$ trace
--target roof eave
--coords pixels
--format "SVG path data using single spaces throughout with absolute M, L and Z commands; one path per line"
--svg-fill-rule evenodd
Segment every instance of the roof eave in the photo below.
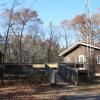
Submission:
M 80 45 L 81 45 L 93 48 L 99 50 L 100 50 L 100 48 L 98 47 L 89 45 L 84 43 L 78 42 L 76 43 L 68 49 L 59 54 L 60 57 L 63 56 L 71 50 Z

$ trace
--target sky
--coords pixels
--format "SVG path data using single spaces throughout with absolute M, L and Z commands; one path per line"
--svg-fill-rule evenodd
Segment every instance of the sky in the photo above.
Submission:
M 24 8 L 28 8 L 35 9 L 38 13 L 39 16 L 44 23 L 45 25 L 49 25 L 48 24 L 51 20 L 53 23 L 58 25 L 62 20 L 69 20 L 76 16 L 76 15 L 85 13 L 85 0 L 20 0 L 18 1 L 23 1 L 24 3 L 20 6 L 18 7 Z M 89 0 L 91 1 L 90 6 L 90 10 L 91 14 L 93 13 L 97 13 L 99 12 L 100 14 L 100 0 Z M 2 1 L 0 0 L 0 4 L 6 2 L 10 4 L 13 4 L 9 2 L 13 1 L 11 0 L 4 0 Z M 0 6 L 0 8 L 0 13 L 2 10 Z M 33 2 L 36 1 L 35 3 Z
M 60 25 L 60 22 L 64 20 L 68 20 L 72 19 L 77 15 L 85 13 L 85 0 L 35 0 L 37 2 L 34 2 L 34 0 L 22 0 L 23 1 L 25 2 L 20 5 L 19 4 L 17 8 L 30 8 L 36 10 L 38 13 L 40 19 L 41 17 L 41 21 L 42 20 L 44 24 L 43 25 L 44 28 L 47 28 L 49 22 L 53 22 L 53 25 Z M 90 6 L 90 13 L 91 15 L 95 13 L 100 13 L 100 0 L 89 0 L 91 1 Z M 8 2 L 10 3 L 8 4 L 13 4 L 9 2 L 11 2 L 13 0 L 2 0 L 4 1 L 0 1 L 0 3 L 6 1 L 4 2 Z M 72 32 L 71 30 L 72 37 L 73 37 L 75 32 Z M 2 10 L 0 7 L 0 12 L 2 12 Z M 8 8 L 12 6 L 10 5 L 7 6 L 9 6 Z M 20 0 L 18 0 L 20 1 L 22 1 Z M 73 40 L 74 42 L 74 39 Z M 71 41 L 72 43 L 72 40 Z
M 85 0 L 38 0 L 34 3 L 33 4 L 34 0 L 26 0 L 25 5 L 24 3 L 23 7 L 29 7 L 35 9 L 38 13 L 39 17 L 41 18 L 45 25 L 46 25 L 51 21 L 55 24 L 59 24 L 61 21 L 65 19 L 68 20 L 72 19 L 73 17 L 79 14 L 83 14 L 85 11 Z M 100 7 L 100 0 L 89 0 L 91 1 L 90 6 L 91 15 L 93 13 L 98 13 L 98 12 L 100 13 L 99 9 Z

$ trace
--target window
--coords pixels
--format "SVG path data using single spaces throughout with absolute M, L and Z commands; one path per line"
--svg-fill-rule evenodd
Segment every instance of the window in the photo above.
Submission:
M 85 62 L 84 55 L 79 55 L 79 63 L 84 63 Z
M 98 55 L 97 58 L 97 63 L 100 64 L 100 55 Z

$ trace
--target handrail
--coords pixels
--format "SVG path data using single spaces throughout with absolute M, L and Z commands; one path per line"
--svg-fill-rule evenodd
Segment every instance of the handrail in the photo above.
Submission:
M 58 72 L 66 79 L 73 82 L 74 83 L 76 84 L 74 85 L 78 85 L 78 69 L 74 68 L 72 68 L 66 64 L 59 64 L 58 67 Z

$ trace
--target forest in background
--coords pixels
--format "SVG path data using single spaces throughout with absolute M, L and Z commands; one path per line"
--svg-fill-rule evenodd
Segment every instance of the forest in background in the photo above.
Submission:
M 43 27 L 44 23 L 41 18 L 40 18 L 38 13 L 36 10 L 28 8 L 20 8 L 19 6 L 25 2 L 21 2 L 21 0 L 12 0 L 11 5 L 8 9 L 7 7 L 8 3 L 6 4 L 1 4 L 1 7 L 3 7 L 3 9 L 0 13 L 1 19 L 0 18 L 1 22 L 0 29 L 1 29 L 0 42 L 0 49 L 3 54 L 4 54 L 3 58 L 3 62 L 8 63 L 22 64 L 31 63 L 52 63 L 61 62 L 62 60 L 58 55 L 64 50 L 68 48 L 75 42 L 84 42 L 86 43 L 87 29 L 86 22 L 86 15 L 84 14 L 77 15 L 73 18 L 69 20 L 66 19 L 62 20 L 60 24 L 59 25 L 55 25 L 53 22 L 49 22 L 47 27 L 45 28 Z M 93 45 L 97 45 L 100 46 L 100 13 L 96 13 L 92 15 L 91 16 L 91 30 L 90 30 L 92 38 L 91 39 Z

